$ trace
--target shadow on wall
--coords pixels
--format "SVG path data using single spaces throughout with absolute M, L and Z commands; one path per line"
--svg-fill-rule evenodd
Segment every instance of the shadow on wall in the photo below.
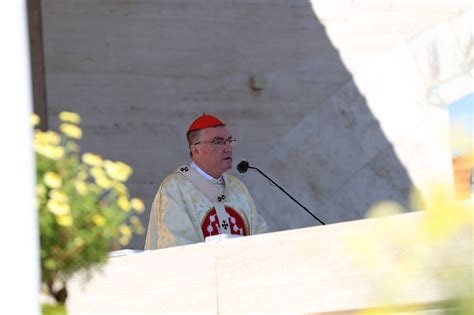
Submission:
M 185 136 L 186 126 L 201 112 L 212 113 L 226 121 L 238 141 L 234 155 L 235 164 L 243 157 L 266 172 L 327 223 L 339 222 L 361 218 L 369 206 L 382 199 L 393 199 L 406 206 L 411 182 L 404 168 L 326 34 L 325 30 L 307 0 L 284 1 L 212 0 L 146 1 L 123 2 L 98 0 L 69 2 L 42 0 L 43 28 L 49 118 L 53 123 L 57 113 L 63 110 L 74 110 L 82 116 L 84 133 L 83 148 L 130 164 L 135 170 L 130 186 L 131 193 L 144 199 L 149 210 L 156 191 L 162 179 L 188 158 Z M 317 225 L 316 221 L 259 176 L 251 173 L 242 177 L 273 231 Z M 262 90 L 253 92 L 248 83 L 252 75 L 263 77 L 266 82 Z M 143 248 L 143 237 L 134 239 L 128 247 Z M 144 226 L 148 223 L 149 211 L 141 217 Z
M 307 1 L 300 3 L 302 7 L 295 31 L 297 39 L 294 47 L 288 47 L 287 62 L 270 72 L 269 94 L 276 93 L 291 86 L 295 92 L 282 107 L 287 107 L 297 115 L 288 117 L 283 108 L 273 108 L 268 114 L 270 120 L 286 119 L 289 125 L 280 128 L 266 139 L 268 144 L 262 146 L 262 155 L 251 151 L 246 153 L 253 164 L 266 172 L 327 223 L 346 221 L 362 218 L 369 207 L 378 201 L 390 199 L 409 207 L 409 195 L 412 183 L 406 171 L 369 107 L 343 63 L 337 50 L 331 43 L 324 28 Z M 258 208 L 262 209 L 272 231 L 318 225 L 318 223 L 257 173 L 246 175 L 244 179 L 255 198 Z M 262 36 L 259 40 L 266 44 L 265 38 L 272 36 Z M 281 36 L 292 36 L 283 32 Z

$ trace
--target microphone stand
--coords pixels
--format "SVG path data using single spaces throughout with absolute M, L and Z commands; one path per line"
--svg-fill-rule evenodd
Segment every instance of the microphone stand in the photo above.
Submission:
M 318 218 L 312 213 L 304 206 L 293 197 L 280 186 L 276 183 L 259 169 L 255 167 L 249 166 L 248 167 L 249 169 L 253 169 L 257 171 L 266 178 L 277 187 L 291 199 L 301 207 L 309 214 L 315 219 L 323 225 L 325 225 L 325 223 Z

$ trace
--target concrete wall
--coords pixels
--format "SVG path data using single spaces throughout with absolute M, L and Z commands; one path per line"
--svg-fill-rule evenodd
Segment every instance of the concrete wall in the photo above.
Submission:
M 374 2 L 368 1 L 242 0 L 76 1 L 43 0 L 42 4 L 48 111 L 53 127 L 60 110 L 73 110 L 82 115 L 84 132 L 83 149 L 129 163 L 135 170 L 130 185 L 132 194 L 143 198 L 148 208 L 162 179 L 179 165 L 188 161 L 185 131 L 190 122 L 203 111 L 214 114 L 226 121 L 238 141 L 234 153 L 235 163 L 245 158 L 272 177 L 328 223 L 361 218 L 369 206 L 378 200 L 393 199 L 407 206 L 410 187 L 420 185 L 434 173 L 449 172 L 450 162 L 442 141 L 440 126 L 447 125 L 446 101 L 432 93 L 445 93 L 444 98 L 462 97 L 472 80 L 468 70 L 472 67 L 472 29 L 468 26 L 471 16 L 470 2 L 415 4 L 391 1 Z M 240 176 L 248 186 L 272 231 L 316 225 L 315 221 L 256 173 Z M 262 91 L 254 92 L 247 83 L 252 75 L 264 76 L 267 84 Z M 143 247 L 143 238 L 132 241 L 131 247 Z M 462 79 L 462 83 L 444 84 L 454 77 Z M 149 213 L 141 218 L 147 223 Z

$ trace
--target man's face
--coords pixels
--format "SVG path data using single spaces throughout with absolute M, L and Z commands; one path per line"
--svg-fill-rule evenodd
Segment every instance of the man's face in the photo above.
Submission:
M 232 147 L 230 143 L 226 142 L 219 145 L 218 142 L 228 140 L 232 138 L 232 137 L 226 126 L 218 126 L 204 129 L 200 131 L 199 138 L 195 143 L 191 145 L 191 149 L 193 161 L 204 171 L 208 174 L 216 178 L 220 177 L 224 172 L 232 167 Z

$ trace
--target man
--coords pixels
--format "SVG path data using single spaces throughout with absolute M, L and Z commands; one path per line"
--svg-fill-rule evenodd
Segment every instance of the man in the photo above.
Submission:
M 266 224 L 262 216 L 257 213 L 253 200 L 244 184 L 235 177 L 224 173 L 232 167 L 232 154 L 235 141 L 225 124 L 214 116 L 204 114 L 192 123 L 188 129 L 187 136 L 192 164 L 179 167 L 176 171 L 164 179 L 155 197 L 152 207 L 145 245 L 146 250 L 203 242 L 207 237 L 222 234 L 229 237 L 234 236 L 245 236 L 266 232 Z

